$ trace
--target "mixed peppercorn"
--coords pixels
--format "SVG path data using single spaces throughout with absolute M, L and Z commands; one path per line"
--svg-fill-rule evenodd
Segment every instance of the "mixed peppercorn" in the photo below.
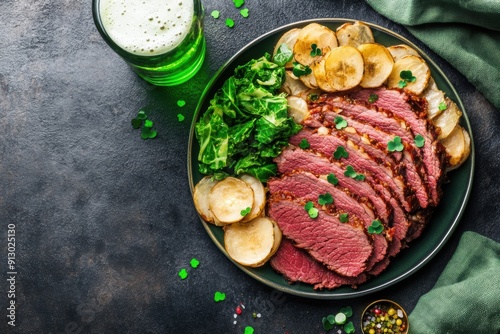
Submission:
M 368 334 L 388 333 L 391 334 L 403 334 L 407 333 L 408 329 L 407 317 L 401 308 L 396 304 L 392 304 L 385 302 L 377 302 L 367 308 L 363 316 L 362 323 L 363 333 Z

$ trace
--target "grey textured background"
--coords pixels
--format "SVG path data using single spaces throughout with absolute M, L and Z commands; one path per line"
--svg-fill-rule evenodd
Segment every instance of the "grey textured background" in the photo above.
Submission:
M 294 0 L 247 0 L 250 18 L 241 18 L 230 0 L 203 0 L 206 12 L 207 58 L 201 71 L 192 81 L 174 88 L 156 88 L 139 79 L 102 40 L 93 24 L 90 0 L 2 0 L 0 7 L 0 305 L 0 333 L 243 333 L 244 325 L 252 325 L 258 333 L 323 333 L 321 318 L 349 304 L 354 309 L 357 332 L 360 312 L 369 302 L 378 298 L 394 298 L 410 312 L 421 295 L 431 289 L 456 247 L 462 231 L 472 230 L 500 241 L 498 222 L 500 215 L 498 177 L 500 166 L 500 113 L 457 71 L 414 38 L 402 27 L 377 14 L 364 1 Z M 343 301 L 318 301 L 280 294 L 250 278 L 230 262 L 214 245 L 199 222 L 191 201 L 186 164 L 190 122 L 200 94 L 212 75 L 240 48 L 271 29 L 300 20 L 321 17 L 339 17 L 365 20 L 393 30 L 412 40 L 433 58 L 449 77 L 467 108 L 475 138 L 477 166 L 472 196 L 461 223 L 442 251 L 420 271 L 401 283 L 371 296 Z M 16 328 L 7 327 L 7 224 L 16 224 L 17 281 L 16 286 Z M 129 123 L 141 107 L 146 108 L 159 134 L 155 140 L 143 141 Z M 233 310 L 240 302 L 247 307 L 234 325 Z M 226 301 L 219 303 L 213 302 L 213 292 L 218 290 L 227 293 Z M 223 18 L 228 16 L 235 18 L 236 26 L 231 30 L 224 25 Z M 189 270 L 189 278 L 181 281 L 176 274 L 183 267 Z M 188 267 L 192 256 L 202 261 L 195 271 Z M 221 18 L 216 20 L 209 16 L 212 10 L 220 10 Z M 181 109 L 175 104 L 180 98 L 188 104 Z M 185 122 L 177 122 L 178 112 L 186 116 Z M 261 314 L 261 318 L 252 319 L 253 311 Z

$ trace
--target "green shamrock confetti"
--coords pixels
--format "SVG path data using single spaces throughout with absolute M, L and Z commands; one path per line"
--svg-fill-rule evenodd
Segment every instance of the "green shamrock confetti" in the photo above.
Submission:
M 384 229 L 382 223 L 378 220 L 374 220 L 370 226 L 368 228 L 368 233 L 373 234 L 380 234 L 383 230 Z
M 140 110 L 138 113 L 136 118 L 140 120 L 144 120 L 147 119 L 147 115 L 144 110 Z
M 142 120 L 135 118 L 133 119 L 132 119 L 131 123 L 133 128 L 135 129 L 139 129 L 141 126 L 143 122 Z
M 187 278 L 188 277 L 188 273 L 186 269 L 184 268 L 183 268 L 178 272 L 178 276 L 183 280 Z
M 147 119 L 147 115 L 145 111 L 142 109 L 138 112 L 136 117 L 132 119 L 131 124 L 134 129 L 138 129 L 142 127 L 141 134 L 141 138 L 145 140 L 148 139 L 152 139 L 156 137 L 157 136 L 157 132 L 151 128 L 154 126 L 152 121 Z
M 389 152 L 393 152 L 397 151 L 399 152 L 403 151 L 404 147 L 404 145 L 403 145 L 400 137 L 398 136 L 396 136 L 392 139 L 394 140 L 389 141 L 387 146 Z
M 247 8 L 240 10 L 240 14 L 242 17 L 247 18 L 249 15 L 249 9 Z
M 308 201 L 304 207 L 307 212 L 309 216 L 309 217 L 313 219 L 318 217 L 319 211 L 318 209 L 314 207 L 314 205 L 312 201 Z
M 319 99 L 319 95 L 315 93 L 311 93 L 308 95 L 308 99 L 313 102 L 318 100 Z
M 336 150 L 333 155 L 335 159 L 340 160 L 338 159 L 344 158 L 348 158 L 348 153 L 343 146 L 338 146 Z
M 310 148 L 310 145 L 307 139 L 305 138 L 304 138 L 300 141 L 299 146 L 299 147 L 303 149 L 307 149 Z
M 185 106 L 186 104 L 185 100 L 178 100 L 177 103 L 178 106 L 181 107 Z
M 340 312 L 335 315 L 335 323 L 338 325 L 344 325 L 347 320 L 347 318 L 345 314 L 341 312 Z
M 324 194 L 319 195 L 318 199 L 318 203 L 321 205 L 324 205 L 331 204 L 335 201 L 330 193 L 326 193 Z
M 419 148 L 423 147 L 425 144 L 425 139 L 422 135 L 418 134 L 417 134 L 414 139 L 415 145 Z
M 246 326 L 244 330 L 244 334 L 253 334 L 254 332 L 254 328 L 250 326 Z
M 340 312 L 344 313 L 347 317 L 351 317 L 353 315 L 353 311 L 351 307 L 349 306 L 347 306 L 342 308 L 341 307 Z
M 323 317 L 322 320 L 323 328 L 327 331 L 333 329 L 335 322 L 335 317 L 332 315 L 328 315 L 327 317 Z
M 292 71 L 295 76 L 298 77 L 311 74 L 312 73 L 312 69 L 309 66 L 301 64 L 297 62 L 294 62 Z
M 148 128 L 152 128 L 153 124 L 154 123 L 150 120 L 145 120 L 144 123 L 144 127 Z
M 215 19 L 218 19 L 220 16 L 220 12 L 218 10 L 214 10 L 211 12 L 211 16 Z
M 141 138 L 146 140 L 147 139 L 152 139 L 156 137 L 157 136 L 157 132 L 149 127 L 143 126 L 141 133 Z
M 180 122 L 184 121 L 185 117 L 185 116 L 179 113 L 178 115 L 177 113 L 177 117 L 179 123 Z
M 416 81 L 416 77 L 414 76 L 410 70 L 404 70 L 400 72 L 400 77 L 402 80 L 398 83 L 398 87 L 401 88 L 407 87 L 406 86 L 409 81 L 410 83 Z
M 311 45 L 311 49 L 310 56 L 313 57 L 314 57 L 322 55 L 322 53 L 321 49 L 317 47 L 317 44 L 313 44 Z
M 227 18 L 225 22 L 226 26 L 230 28 L 233 28 L 235 24 L 234 20 L 230 18 Z
M 378 99 L 378 95 L 376 94 L 371 93 L 368 99 L 369 104 L 370 103 L 373 103 L 377 101 Z
M 358 174 L 351 165 L 347 165 L 349 166 L 346 166 L 346 169 L 344 173 L 345 176 L 350 177 L 356 180 L 361 181 L 365 180 L 365 176 L 362 174 Z
M 234 6 L 237 8 L 239 8 L 245 4 L 245 1 L 243 0 L 233 0 Z
M 442 101 L 439 105 L 438 108 L 441 111 L 443 111 L 447 109 L 447 105 L 446 102 Z
M 336 129 L 339 130 L 340 130 L 348 126 L 348 125 L 347 121 L 340 116 L 336 116 L 334 120 L 334 121 L 336 125 Z
M 347 334 L 351 334 L 355 332 L 355 328 L 351 320 L 350 322 L 346 323 L 343 328 L 346 333 Z
M 341 223 L 343 223 L 348 222 L 349 218 L 349 214 L 347 213 L 343 213 L 339 215 L 339 219 Z
M 251 212 L 251 208 L 250 207 L 246 207 L 248 208 L 241 210 L 241 213 L 240 211 L 241 216 L 245 216 L 249 214 Z
M 327 177 L 327 181 L 330 183 L 334 185 L 337 185 L 339 181 L 337 177 L 332 173 L 330 173 Z
M 214 301 L 217 302 L 224 301 L 226 297 L 226 294 L 222 292 L 216 291 L 214 294 Z
M 190 262 L 190 266 L 193 268 L 197 268 L 199 266 L 200 262 L 198 259 L 194 258 L 192 258 Z

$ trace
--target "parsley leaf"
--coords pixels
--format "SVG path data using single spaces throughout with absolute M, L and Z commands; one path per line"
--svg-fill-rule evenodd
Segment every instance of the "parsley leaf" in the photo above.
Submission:
M 415 145 L 419 148 L 423 147 L 425 143 L 425 139 L 422 135 L 418 134 L 417 134 L 414 139 Z
M 348 153 L 343 146 L 338 146 L 336 150 L 333 154 L 334 158 L 338 160 L 342 158 L 348 158 Z
M 312 69 L 309 66 L 303 65 L 297 62 L 294 62 L 292 71 L 295 76 L 298 77 L 305 75 L 308 75 L 312 73 Z
M 318 199 L 318 203 L 321 205 L 324 205 L 331 204 L 335 201 L 330 193 L 326 193 L 324 194 L 319 195 Z
M 299 146 L 299 147 L 303 149 L 307 149 L 310 148 L 310 145 L 306 138 L 304 138 L 300 141 Z
M 332 173 L 330 173 L 327 177 L 327 181 L 330 183 L 334 185 L 337 185 L 339 181 L 337 177 Z
M 393 152 L 397 151 L 399 152 L 403 151 L 404 147 L 404 145 L 403 145 L 400 137 L 398 136 L 396 136 L 392 139 L 394 140 L 389 141 L 387 145 L 388 149 L 389 152 Z
M 317 44 L 313 44 L 312 43 L 311 48 L 310 56 L 313 57 L 322 55 L 322 51 L 321 49 L 317 47 Z
M 340 116 L 336 116 L 334 120 L 334 121 L 336 125 L 336 129 L 339 130 L 340 130 L 348 126 L 348 125 L 347 121 Z

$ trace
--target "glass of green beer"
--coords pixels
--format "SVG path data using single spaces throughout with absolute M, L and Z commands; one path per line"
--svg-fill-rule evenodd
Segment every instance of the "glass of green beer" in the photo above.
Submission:
M 203 64 L 206 47 L 203 31 L 203 23 L 204 11 L 200 0 L 93 0 L 92 6 L 94 22 L 99 32 L 108 45 L 129 64 L 132 69 L 141 77 L 152 84 L 160 86 L 171 86 L 180 84 L 193 77 Z

